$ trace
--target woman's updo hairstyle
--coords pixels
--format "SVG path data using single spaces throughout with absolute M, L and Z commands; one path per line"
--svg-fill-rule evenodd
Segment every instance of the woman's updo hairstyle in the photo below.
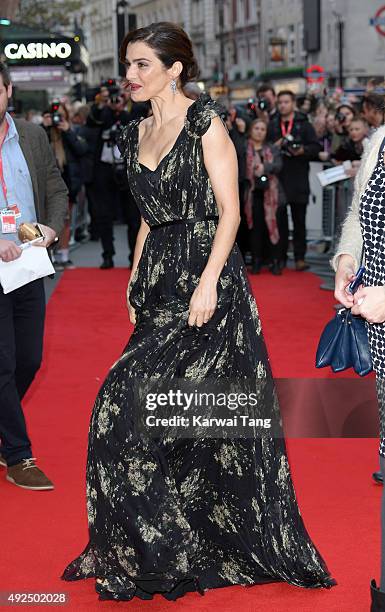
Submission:
M 121 45 L 119 53 L 119 58 L 122 63 L 126 63 L 126 54 L 128 45 L 135 42 L 144 42 L 154 51 L 158 58 L 168 70 L 177 60 L 183 64 L 183 69 L 179 77 L 182 88 L 187 82 L 197 79 L 199 72 L 198 66 L 193 52 L 191 40 L 183 29 L 179 26 L 170 22 L 157 22 L 145 27 L 140 28 L 127 33 Z

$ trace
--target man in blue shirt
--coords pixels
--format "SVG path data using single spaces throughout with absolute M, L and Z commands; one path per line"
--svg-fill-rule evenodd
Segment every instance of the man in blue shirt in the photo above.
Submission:
M 9 72 L 4 64 L 0 62 L 0 259 L 5 262 L 13 261 L 21 255 L 17 231 L 21 222 L 39 222 L 45 236 L 43 247 L 49 246 L 62 229 L 67 209 L 68 198 L 67 189 L 58 169 L 46 135 L 40 127 L 11 117 L 6 111 L 12 90 Z M 45 300 L 43 279 L 39 279 L 6 294 L 0 289 L 0 465 L 7 468 L 6 480 L 25 489 L 38 490 L 54 489 L 53 484 L 36 464 L 27 430 L 21 401 L 41 364 L 45 313 Z

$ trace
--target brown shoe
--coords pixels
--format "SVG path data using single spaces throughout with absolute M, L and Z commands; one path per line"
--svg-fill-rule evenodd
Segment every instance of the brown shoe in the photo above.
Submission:
M 2 455 L 0 453 L 0 466 L 3 467 L 7 467 L 7 465 L 6 461 Z
M 309 269 L 310 267 L 309 263 L 308 265 L 304 260 L 297 260 L 295 264 L 296 271 L 304 271 Z
M 20 463 L 8 467 L 6 479 L 10 482 L 24 489 L 37 490 L 49 490 L 54 489 L 54 485 L 35 464 L 36 458 L 29 458 L 27 459 L 23 459 Z

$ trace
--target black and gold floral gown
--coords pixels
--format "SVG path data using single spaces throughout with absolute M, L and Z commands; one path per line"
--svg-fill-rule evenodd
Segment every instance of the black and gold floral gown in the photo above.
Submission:
M 86 481 L 89 541 L 83 552 L 66 567 L 62 578 L 69 581 L 98 576 L 102 580 L 94 583 L 100 599 L 130 600 L 135 596 L 150 600 L 155 592 L 175 600 L 189 590 L 204 593 L 206 589 L 236 584 L 249 585 L 280 581 L 307 588 L 330 587 L 336 584 L 305 528 L 297 504 L 283 438 L 189 438 L 166 436 L 157 440 L 135 434 L 131 382 L 134 377 L 211 379 L 256 377 L 272 381 L 272 375 L 257 309 L 238 247 L 234 244 L 219 279 L 217 308 L 209 322 L 201 328 L 188 326 L 189 301 L 208 259 L 217 225 L 217 205 L 204 163 L 201 139 L 212 121 L 223 109 L 206 94 L 202 94 L 188 109 L 184 125 L 172 149 L 153 172 L 138 162 L 138 119 L 125 128 L 120 147 L 127 161 L 130 186 L 142 216 L 151 228 L 146 238 L 138 268 L 133 279 L 129 299 L 136 311 L 136 326 L 123 353 L 111 368 L 97 396 L 90 423 Z M 279 409 L 273 381 L 270 395 L 271 413 Z

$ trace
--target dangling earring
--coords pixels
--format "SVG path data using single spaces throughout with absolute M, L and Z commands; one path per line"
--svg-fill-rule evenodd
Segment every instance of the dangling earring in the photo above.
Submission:
M 177 85 L 175 80 L 173 79 L 171 82 L 171 87 L 173 94 L 176 94 L 177 90 Z

